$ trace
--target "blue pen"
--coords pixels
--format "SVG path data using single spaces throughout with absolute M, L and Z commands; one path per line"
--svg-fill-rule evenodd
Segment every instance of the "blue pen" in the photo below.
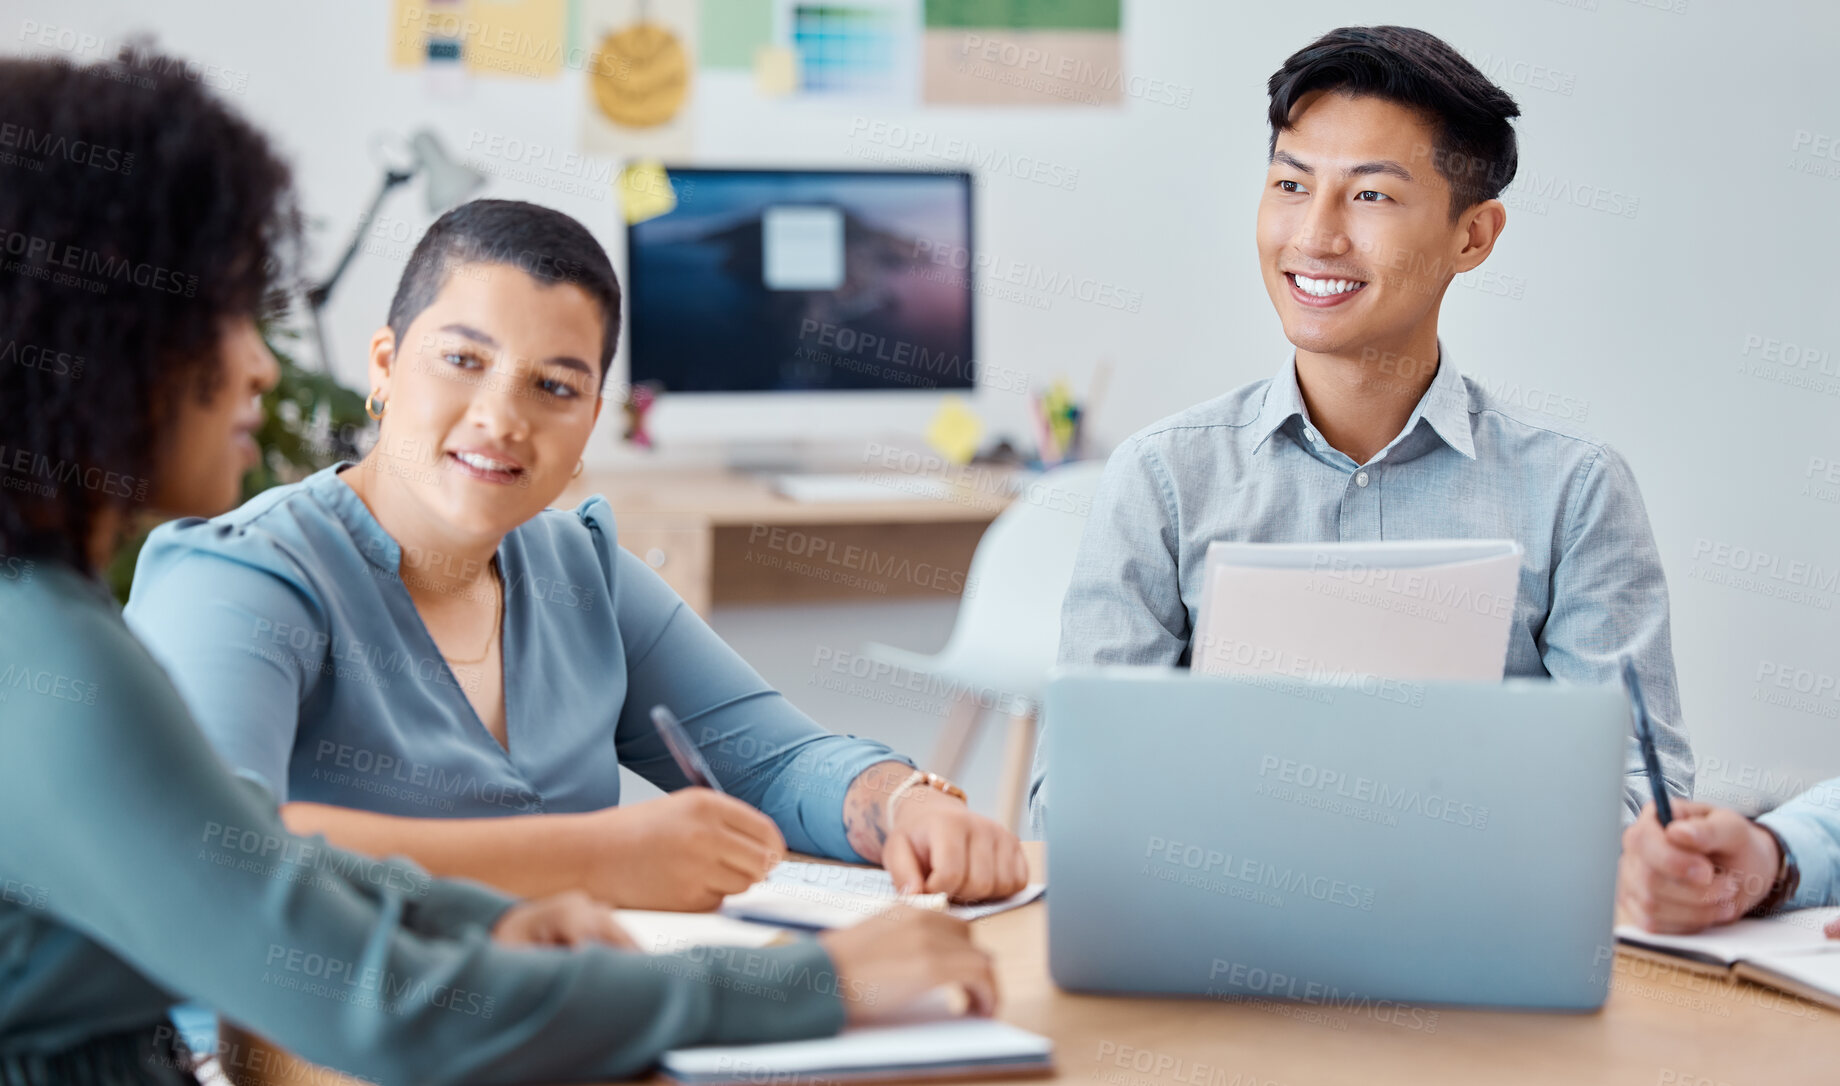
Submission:
M 1623 679 L 1630 697 L 1636 735 L 1654 798 L 1658 820 L 1662 826 L 1668 825 L 1673 819 L 1670 800 L 1665 786 L 1653 735 L 1652 725 L 1631 656 L 1623 655 L 1620 660 Z
M 667 706 L 659 704 L 651 712 L 651 718 L 672 757 L 691 785 L 706 787 L 713 791 L 726 794 L 698 749 L 688 736 L 681 723 Z

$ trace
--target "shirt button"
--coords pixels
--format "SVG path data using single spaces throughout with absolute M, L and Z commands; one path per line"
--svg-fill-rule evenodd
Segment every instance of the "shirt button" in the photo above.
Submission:
M 1306 427 L 1303 433 L 1308 441 L 1315 442 L 1318 440 L 1318 434 L 1314 429 Z
M 1369 482 L 1369 477 L 1367 471 L 1361 471 L 1356 474 L 1355 479 L 1357 486 L 1365 488 Z

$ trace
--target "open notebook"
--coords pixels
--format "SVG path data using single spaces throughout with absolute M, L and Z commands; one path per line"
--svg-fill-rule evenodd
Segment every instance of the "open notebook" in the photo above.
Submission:
M 880 868 L 786 861 L 775 866 L 765 880 L 744 892 L 727 897 L 719 910 L 731 918 L 813 930 L 848 927 L 883 912 L 899 900 L 890 875 Z M 948 905 L 943 894 L 904 899 L 906 903 L 935 908 L 965 920 L 974 920 L 1025 905 L 1039 898 L 1046 888 L 1044 883 L 1032 883 L 1010 898 L 967 905 Z
M 1693 935 L 1659 935 L 1628 924 L 1615 928 L 1618 941 L 1648 957 L 1674 962 L 1697 971 L 1735 975 L 1830 1006 L 1840 1007 L 1840 940 L 1830 940 L 1822 933 L 1825 924 L 1840 914 L 1840 906 L 1787 911 L 1761 919 L 1744 919 Z
M 667 1076 L 692 1086 L 812 1082 L 838 1083 L 889 1079 L 1030 1076 L 1052 1072 L 1050 1040 L 991 1019 L 964 1017 L 964 993 L 954 987 L 935 990 L 904 1008 L 899 1018 L 880 1026 L 848 1030 L 833 1038 L 743 1046 L 712 1046 L 668 1052 L 660 1064 Z M 616 909 L 616 919 L 647 953 L 668 953 L 699 945 L 760 947 L 798 936 L 784 929 L 713 913 L 693 914 Z

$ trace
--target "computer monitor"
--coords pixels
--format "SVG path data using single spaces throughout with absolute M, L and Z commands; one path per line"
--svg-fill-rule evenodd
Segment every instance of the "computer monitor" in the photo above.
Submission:
M 657 382 L 669 393 L 965 389 L 974 386 L 971 175 L 958 172 L 666 168 L 677 202 L 670 213 L 628 226 L 626 290 L 632 383 Z

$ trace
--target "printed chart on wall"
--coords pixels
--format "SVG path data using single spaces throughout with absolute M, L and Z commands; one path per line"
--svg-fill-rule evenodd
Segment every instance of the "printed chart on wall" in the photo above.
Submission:
M 698 5 L 696 0 L 575 0 L 573 39 L 587 57 L 582 150 L 626 159 L 643 158 L 685 159 L 692 154 L 694 129 L 695 63 L 698 46 Z
M 924 102 L 935 105 L 1044 106 L 1116 106 L 1122 101 L 1121 0 L 925 0 L 925 30 L 921 65 Z
M 916 52 L 920 16 L 919 0 L 702 0 L 703 66 L 708 72 L 736 71 L 751 72 L 755 91 L 763 97 L 803 97 L 819 99 L 847 97 L 896 98 L 912 103 L 917 97 Z

